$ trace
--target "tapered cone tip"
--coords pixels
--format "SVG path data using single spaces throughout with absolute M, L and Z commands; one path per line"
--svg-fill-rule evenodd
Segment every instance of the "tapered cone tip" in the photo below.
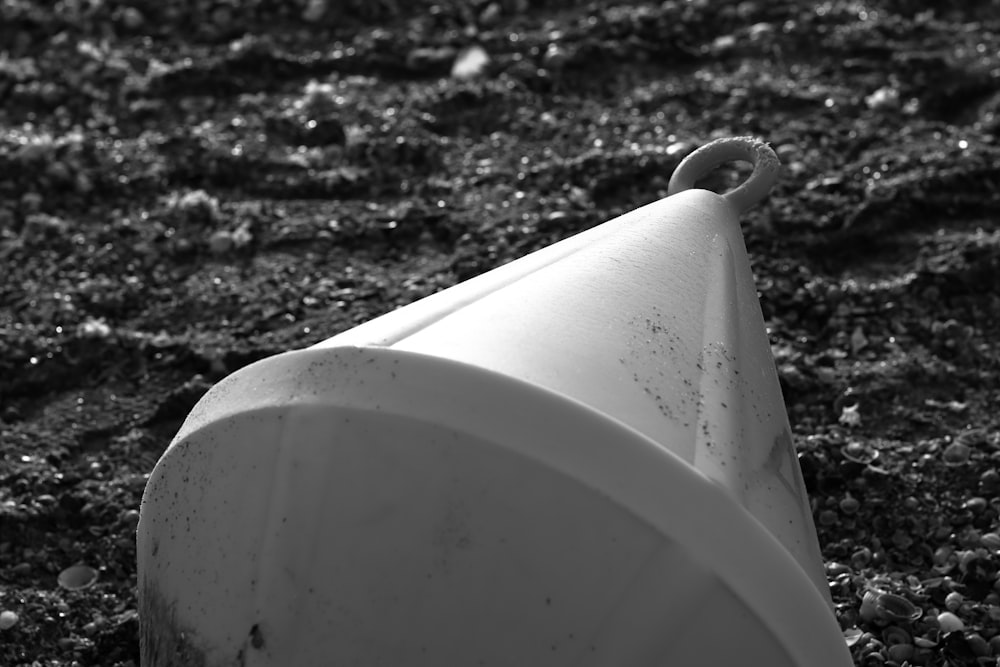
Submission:
M 456 360 L 525 380 L 580 401 L 637 429 L 730 490 L 799 561 L 819 592 L 829 601 L 828 587 L 750 267 L 737 219 L 725 199 L 705 191 L 688 191 L 657 202 L 570 240 L 564 249 L 554 245 L 520 267 L 518 262 L 434 297 L 329 340 L 324 346 L 381 345 Z

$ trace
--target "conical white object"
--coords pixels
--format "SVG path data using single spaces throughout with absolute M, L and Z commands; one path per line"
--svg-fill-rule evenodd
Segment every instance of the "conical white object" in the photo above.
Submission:
M 773 176 L 773 153 L 754 142 L 730 140 L 703 148 L 687 164 L 749 156 L 758 167 L 746 185 L 727 195 L 689 189 L 693 166 L 674 174 L 683 191 L 311 347 L 252 364 L 221 382 L 197 405 L 152 474 L 144 498 L 138 534 L 142 645 L 144 667 L 187 664 L 224 665 L 474 665 L 580 667 L 747 664 L 777 666 L 847 666 L 851 661 L 831 607 L 822 563 L 737 215 L 766 191 Z

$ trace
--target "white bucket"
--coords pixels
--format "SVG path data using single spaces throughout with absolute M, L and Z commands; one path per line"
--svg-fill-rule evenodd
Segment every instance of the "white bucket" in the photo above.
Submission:
M 154 470 L 144 495 L 138 538 L 142 665 L 473 665 L 579 667 L 693 665 L 846 666 L 852 662 L 831 609 L 822 563 L 737 215 L 768 192 L 778 163 L 766 145 L 734 138 L 705 146 L 678 167 L 670 187 L 678 193 L 306 349 L 262 360 L 228 377 L 202 398 Z M 734 158 L 756 164 L 748 183 L 726 195 L 688 189 L 706 170 Z

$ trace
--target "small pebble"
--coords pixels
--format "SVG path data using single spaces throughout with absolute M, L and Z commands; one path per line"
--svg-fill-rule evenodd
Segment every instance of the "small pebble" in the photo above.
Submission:
M 748 30 L 748 35 L 751 41 L 759 41 L 774 34 L 775 27 L 772 24 L 764 22 L 752 24 Z
M 253 240 L 253 235 L 247 227 L 242 225 L 232 232 L 232 241 L 238 249 L 246 246 Z
M 143 24 L 145 19 L 141 11 L 134 7 L 125 7 L 121 13 L 121 18 L 122 22 L 128 29 L 133 30 L 140 28 Z
M 886 652 L 889 658 L 890 659 L 898 663 L 912 659 L 915 648 L 912 644 L 901 644 L 903 643 L 889 646 Z
M 967 526 L 957 537 L 960 546 L 965 549 L 974 550 L 981 546 L 982 542 L 982 534 L 977 530 Z
M 972 497 L 964 503 L 964 507 L 970 510 L 977 515 L 982 513 L 988 506 L 988 501 L 982 497 Z
M 971 632 L 965 636 L 966 644 L 976 656 L 981 657 L 989 655 L 991 651 L 989 644 L 979 633 Z
M 851 557 L 851 565 L 856 569 L 860 569 L 865 567 L 871 563 L 872 557 L 872 551 L 866 547 L 862 547 L 854 552 Z
M 543 64 L 546 68 L 557 71 L 562 69 L 570 59 L 569 53 L 564 48 L 554 43 L 549 45 L 543 57 Z
M 94 186 L 92 181 L 89 176 L 82 172 L 79 172 L 76 176 L 74 185 L 77 192 L 84 194 L 91 192 Z
M 481 26 L 488 28 L 496 25 L 500 18 L 503 10 L 499 2 L 492 2 L 479 14 L 479 22 Z
M 81 590 L 89 587 L 98 579 L 98 571 L 86 565 L 80 564 L 65 568 L 59 575 L 57 580 L 60 586 L 68 590 Z
M 305 8 L 302 13 L 302 19 L 310 23 L 315 23 L 321 20 L 327 12 L 328 6 L 327 0 L 309 0 Z
M 852 607 L 848 607 L 837 611 L 838 620 L 842 628 L 848 628 L 856 626 L 860 618 L 858 610 Z
M 944 566 L 948 564 L 952 561 L 953 548 L 946 545 L 937 548 L 932 557 L 933 564 L 937 566 Z
M 716 55 L 720 55 L 734 48 L 737 43 L 736 37 L 732 35 L 722 35 L 713 40 L 712 47 L 712 52 Z
M 990 494 L 994 494 L 1000 491 L 1000 473 L 995 469 L 990 469 L 981 474 L 979 482 L 983 492 Z
M 949 611 L 945 611 L 940 613 L 937 617 L 938 624 L 942 633 L 953 632 L 964 630 L 965 626 L 963 621 L 953 613 Z
M 219 255 L 224 254 L 232 248 L 233 244 L 232 234 L 225 230 L 220 230 L 213 233 L 209 239 L 209 246 L 211 251 L 215 254 Z
M 864 634 L 858 627 L 852 627 L 842 631 L 848 648 L 850 648 L 858 644 Z
M 97 319 L 89 317 L 78 325 L 77 330 L 78 335 L 84 338 L 101 339 L 109 337 L 112 333 L 111 327 L 102 319 Z M 51 496 L 46 495 L 38 496 L 39 503 L 48 506 L 54 505 L 57 501 Z M 47 500 L 51 498 L 51 502 Z
M 861 425 L 861 415 L 859 411 L 859 404 L 855 404 L 853 405 L 843 407 L 841 414 L 838 420 L 840 424 L 850 427 L 857 427 Z
M 974 551 L 970 549 L 958 552 L 958 562 L 959 570 L 963 573 L 968 572 L 970 564 L 980 559 L 980 556 Z
M 952 526 L 949 524 L 945 524 L 940 526 L 936 528 L 933 534 L 933 538 L 936 540 L 943 540 L 947 539 L 950 535 L 952 531 Z
M 900 95 L 898 90 L 889 86 L 883 86 L 865 97 L 865 103 L 872 110 L 898 108 L 900 101 Z
M 830 577 L 836 577 L 850 572 L 850 568 L 844 564 L 833 561 L 827 564 L 826 567 L 827 575 Z
M 18 621 L 18 615 L 14 612 L 9 610 L 0 611 L 0 631 L 7 630 L 15 626 Z
M 860 502 L 856 499 L 850 496 L 847 496 L 840 501 L 839 506 L 842 512 L 848 515 L 853 515 L 857 513 L 860 507 Z
M 946 447 L 942 453 L 942 458 L 945 464 L 951 466 L 961 466 L 968 462 L 971 455 L 971 448 L 960 442 L 954 442 Z
M 891 539 L 894 545 L 898 548 L 902 550 L 908 549 L 913 543 L 912 537 L 907 533 L 901 529 L 897 529 L 893 534 Z
M 965 597 L 960 593 L 956 591 L 953 591 L 946 596 L 945 601 L 945 606 L 948 611 L 955 612 L 960 608 Z
M 665 153 L 669 156 L 685 157 L 692 152 L 697 147 L 693 143 L 685 141 L 679 141 L 669 144 L 665 149 Z
M 883 641 L 887 646 L 891 646 L 901 644 L 909 645 L 912 644 L 912 637 L 909 632 L 902 628 L 897 626 L 893 626 L 886 628 L 883 632 Z
M 475 44 L 459 53 L 452 67 L 451 76 L 456 79 L 463 80 L 474 79 L 484 74 L 490 62 L 490 58 L 485 49 Z
M 62 161 L 56 161 L 49 164 L 46 170 L 46 175 L 50 178 L 60 183 L 65 183 L 71 181 L 73 177 L 68 166 Z
M 879 652 L 873 652 L 862 657 L 860 663 L 861 667 L 882 667 L 886 662 L 885 656 Z
M 852 353 L 856 354 L 867 346 L 869 342 L 864 333 L 863 328 L 859 325 L 853 331 L 850 339 L 852 351 Z
M 224 29 L 230 27 L 234 19 L 233 12 L 228 7 L 222 6 L 218 6 L 211 11 L 211 18 L 217 27 Z
M 874 602 L 874 595 L 870 595 L 866 592 L 859 609 L 859 615 L 861 619 L 867 622 L 870 622 L 874 620 L 877 614 L 876 608 Z

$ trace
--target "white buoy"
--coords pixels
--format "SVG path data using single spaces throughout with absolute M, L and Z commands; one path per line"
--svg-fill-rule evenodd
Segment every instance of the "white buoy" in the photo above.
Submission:
M 262 360 L 222 380 L 197 405 L 149 478 L 137 533 L 143 667 L 182 665 L 462 665 L 610 667 L 726 665 L 847 667 L 852 662 L 832 609 L 822 561 L 737 216 L 767 194 L 777 172 L 777 158 L 765 144 L 743 137 L 714 142 L 693 153 L 675 172 L 668 197 L 305 349 Z M 756 165 L 747 182 L 724 196 L 691 187 L 706 171 L 735 158 Z

